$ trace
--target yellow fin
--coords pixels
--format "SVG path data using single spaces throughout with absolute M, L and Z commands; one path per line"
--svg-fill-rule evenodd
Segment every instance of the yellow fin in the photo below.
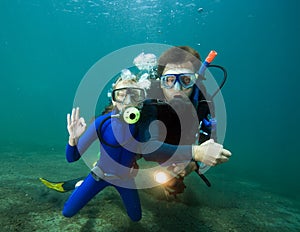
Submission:
M 55 190 L 59 192 L 66 192 L 66 191 L 63 187 L 64 182 L 59 182 L 57 183 L 48 181 L 48 180 L 41 178 L 38 179 L 47 187 L 51 189 Z

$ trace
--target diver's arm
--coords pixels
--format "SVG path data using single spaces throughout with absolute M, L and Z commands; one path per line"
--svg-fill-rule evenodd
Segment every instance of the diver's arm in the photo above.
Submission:
M 160 136 L 159 132 L 158 125 L 154 125 L 158 122 L 156 121 L 157 122 L 152 122 L 151 127 L 151 137 L 148 141 L 141 144 L 141 154 L 143 154 L 144 159 L 148 161 L 153 161 L 161 163 L 163 162 L 170 161 L 170 162 L 187 161 L 192 159 L 192 146 L 188 145 L 173 145 L 169 144 L 159 141 L 159 136 Z
M 66 149 L 66 158 L 68 162 L 73 162 L 79 160 L 80 158 L 92 143 L 98 138 L 96 130 L 100 124 L 101 118 L 97 118 L 88 128 L 85 132 L 78 140 L 77 144 L 73 146 L 72 145 L 68 143 Z
M 79 160 L 80 158 L 81 157 L 77 147 L 77 145 L 73 146 L 72 146 L 68 143 L 66 147 L 66 158 L 68 162 L 73 162 Z
M 164 162 L 168 162 L 170 164 L 182 161 L 186 161 L 193 160 L 202 162 L 209 166 L 214 166 L 228 161 L 231 155 L 231 151 L 224 149 L 222 145 L 214 142 L 213 139 L 211 139 L 199 145 L 178 145 L 178 146 L 151 140 L 147 142 L 142 145 L 142 153 L 145 160 L 150 161 L 155 161 L 160 163 Z
M 200 145 L 171 145 L 166 143 L 160 142 L 164 140 L 161 135 L 161 131 L 157 119 L 156 121 L 154 116 L 153 118 L 147 121 L 142 126 L 141 124 L 139 128 L 142 133 L 142 142 L 140 147 L 141 149 L 140 153 L 142 154 L 145 160 L 150 161 L 155 161 L 160 163 L 168 161 L 168 163 L 193 160 L 202 162 L 210 166 L 214 166 L 218 164 L 223 163 L 227 161 L 231 155 L 230 151 L 223 149 L 223 145 L 216 143 L 211 139 Z
M 142 153 L 145 160 L 150 161 L 155 161 L 161 163 L 161 162 L 165 162 L 172 158 L 172 161 L 177 162 L 183 161 L 187 161 L 192 159 L 192 146 L 186 145 L 176 146 L 178 145 L 171 145 L 166 143 L 162 143 L 158 141 L 152 141 L 148 143 L 146 144 L 148 145 L 143 146 Z M 151 147 L 158 147 L 156 146 L 160 146 L 157 150 L 147 153 L 152 150 Z

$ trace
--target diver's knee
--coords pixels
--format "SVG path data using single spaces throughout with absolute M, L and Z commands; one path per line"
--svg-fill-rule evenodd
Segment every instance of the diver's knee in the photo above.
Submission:
M 141 216 L 137 217 L 131 217 L 131 220 L 135 222 L 137 222 L 141 220 Z
M 75 215 L 75 213 L 69 210 L 64 208 L 62 212 L 62 215 L 65 217 L 69 218 Z
M 141 220 L 142 216 L 139 212 L 138 214 L 133 214 L 129 215 L 131 214 L 128 215 L 132 221 L 137 222 Z

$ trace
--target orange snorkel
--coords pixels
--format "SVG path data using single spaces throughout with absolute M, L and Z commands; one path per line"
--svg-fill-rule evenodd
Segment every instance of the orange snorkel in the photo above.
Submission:
M 212 50 L 208 55 L 205 60 L 202 64 L 199 70 L 199 74 L 202 75 L 204 75 L 204 73 L 206 69 L 209 65 L 214 59 L 217 55 L 217 52 L 214 50 Z
M 227 78 L 227 72 L 225 68 L 221 66 L 217 65 L 211 65 L 211 63 L 217 55 L 217 52 L 215 50 L 211 50 L 210 52 L 203 63 L 202 64 L 199 70 L 198 74 L 204 77 L 205 70 L 209 67 L 216 68 L 218 68 L 222 70 L 224 74 L 224 78 L 220 85 L 219 84 L 219 88 L 211 95 L 210 100 L 212 100 L 221 89 L 225 83 L 225 82 Z M 195 96 L 194 99 L 196 100 L 198 96 Z M 197 91 L 196 94 L 194 95 L 197 95 Z

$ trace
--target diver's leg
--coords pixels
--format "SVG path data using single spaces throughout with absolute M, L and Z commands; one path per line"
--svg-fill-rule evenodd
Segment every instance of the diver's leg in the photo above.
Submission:
M 131 219 L 133 221 L 139 221 L 141 218 L 141 207 L 140 200 L 137 189 L 131 189 L 115 186 L 119 193 L 122 199 L 124 205 L 126 209 L 128 215 Z
M 73 216 L 82 208 L 99 192 L 108 185 L 107 182 L 103 181 L 97 181 L 93 178 L 91 174 L 89 174 L 85 180 L 83 182 L 78 188 L 76 188 L 67 201 L 64 206 L 62 213 L 65 217 L 71 217 Z

